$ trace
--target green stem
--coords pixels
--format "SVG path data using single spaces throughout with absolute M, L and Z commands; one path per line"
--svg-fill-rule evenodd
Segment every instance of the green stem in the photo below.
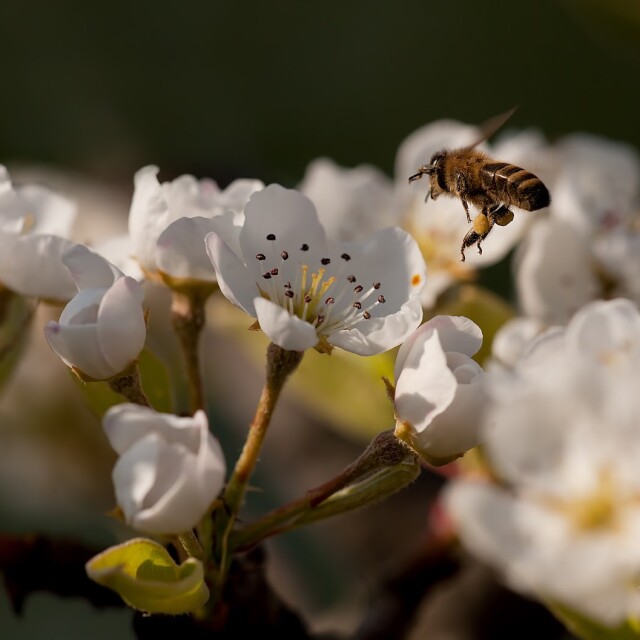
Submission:
M 184 358 L 189 390 L 190 408 L 192 414 L 205 407 L 204 395 L 199 356 L 199 346 L 200 338 L 205 322 L 205 303 L 211 292 L 210 288 L 188 290 L 186 292 L 174 290 L 172 299 L 171 316 L 172 325 L 180 342 Z
M 121 394 L 130 402 L 144 406 L 151 407 L 151 403 L 144 392 L 142 388 L 138 363 L 136 361 L 125 371 L 113 378 L 107 381 L 110 388 L 117 393 Z
M 266 381 L 242 451 L 237 461 L 231 477 L 224 490 L 223 501 L 228 515 L 226 519 L 222 518 L 222 523 L 218 530 L 218 555 L 220 559 L 219 576 L 216 596 L 220 596 L 230 564 L 229 537 L 243 503 L 247 487 L 256 464 L 278 399 L 286 381 L 300 363 L 304 352 L 287 351 L 272 343 L 267 350 L 267 370 Z M 222 514 L 226 511 L 221 508 L 218 513 Z
M 290 513 L 287 519 L 266 517 L 234 533 L 229 544 L 235 551 L 249 548 L 269 537 L 287 532 L 312 523 L 367 506 L 382 500 L 413 482 L 420 473 L 420 465 L 414 460 L 401 463 L 392 467 L 383 468 L 371 474 L 365 478 L 334 493 L 324 501 L 314 506 L 299 509 L 294 513 Z
M 176 536 L 185 551 L 189 556 L 202 560 L 204 559 L 204 551 L 197 537 L 192 530 Z
M 266 538 L 289 528 L 292 523 L 297 523 L 329 498 L 346 487 L 352 485 L 368 476 L 372 476 L 381 470 L 398 467 L 401 463 L 416 465 L 416 455 L 396 438 L 391 430 L 377 435 L 361 455 L 338 475 L 325 483 L 309 491 L 302 497 L 268 513 L 257 521 L 244 527 L 233 535 L 230 548 L 234 549 L 238 546 L 251 546 Z M 382 495 L 386 495 L 385 480 L 377 483 Z

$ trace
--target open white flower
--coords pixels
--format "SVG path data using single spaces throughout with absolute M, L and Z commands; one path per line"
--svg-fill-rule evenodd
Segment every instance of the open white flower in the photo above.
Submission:
M 81 245 L 75 245 L 66 251 L 62 258 L 77 286 L 78 292 L 64 309 L 58 322 L 49 322 L 45 329 L 45 334 L 51 348 L 70 367 L 85 380 L 107 380 L 121 373 L 136 360 L 145 343 L 146 327 L 142 303 L 144 295 L 141 287 L 134 279 L 123 275 L 119 270 L 103 258 Z
M 329 242 L 312 202 L 301 193 L 274 184 L 252 195 L 245 209 L 245 222 L 240 233 L 216 218 L 217 230 L 206 237 L 207 251 L 216 271 L 220 289 L 229 300 L 257 319 L 262 330 L 276 344 L 286 350 L 301 351 L 312 347 L 328 353 L 334 345 L 361 355 L 373 355 L 390 349 L 402 342 L 418 325 L 423 316 L 418 295 L 426 279 L 425 265 L 417 245 L 410 235 L 398 228 L 385 228 L 363 243 Z
M 129 227 L 133 253 L 144 271 L 149 275 L 159 272 L 172 281 L 215 281 L 215 274 L 204 249 L 204 238 L 211 230 L 210 219 L 225 213 L 231 216 L 231 224 L 242 225 L 242 211 L 251 194 L 265 186 L 258 180 L 236 180 L 222 191 L 213 180 L 205 179 L 199 180 L 189 175 L 183 175 L 170 182 L 160 184 L 157 178 L 159 168 L 147 165 L 135 174 L 135 189 L 129 217 Z
M 13 188 L 6 167 L 0 165 L 0 284 L 22 295 L 53 301 L 66 301 L 74 295 L 75 287 L 60 257 L 73 243 L 66 238 L 70 233 L 76 213 L 75 205 L 60 195 L 40 185 L 30 184 Z
M 225 459 L 219 443 L 209 431 L 206 414 L 200 410 L 192 417 L 180 417 L 156 412 L 152 409 L 133 404 L 121 404 L 113 407 L 104 415 L 103 426 L 111 445 L 120 456 L 113 469 L 113 479 L 117 502 L 124 514 L 127 523 L 141 531 L 158 534 L 181 534 L 196 526 L 223 487 L 226 471 Z
M 640 472 L 637 462 L 640 455 L 640 433 L 637 417 L 640 412 L 640 313 L 628 299 L 592 303 L 577 313 L 565 330 L 556 330 L 540 335 L 511 372 L 505 369 L 487 378 L 491 400 L 484 431 L 487 458 L 501 485 L 460 479 L 446 493 L 446 500 L 463 542 L 470 550 L 499 569 L 514 588 L 563 604 L 604 625 L 614 626 L 640 614 Z
M 397 423 L 396 434 L 417 450 L 428 461 L 434 464 L 443 464 L 456 458 L 479 443 L 480 420 L 484 403 L 482 383 L 483 369 L 471 358 L 482 346 L 482 333 L 477 325 L 465 317 L 447 316 L 436 316 L 421 326 L 400 348 L 395 365 L 396 386 L 394 404 Z

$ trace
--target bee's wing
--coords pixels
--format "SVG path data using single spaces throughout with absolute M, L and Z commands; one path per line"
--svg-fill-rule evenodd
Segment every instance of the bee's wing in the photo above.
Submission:
M 472 149 L 490 137 L 499 129 L 504 125 L 513 114 L 517 110 L 518 106 L 514 106 L 513 108 L 499 115 L 493 117 L 486 121 L 480 128 L 482 133 L 480 138 L 475 141 L 471 144 L 465 147 L 465 149 Z

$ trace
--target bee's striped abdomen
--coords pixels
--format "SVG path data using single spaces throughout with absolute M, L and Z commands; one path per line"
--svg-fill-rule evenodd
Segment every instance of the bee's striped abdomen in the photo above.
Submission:
M 492 162 L 484 165 L 481 171 L 481 178 L 485 187 L 494 194 L 497 200 L 526 210 L 533 211 L 548 206 L 550 202 L 550 198 L 548 190 L 539 178 L 530 172 L 515 165 L 503 162 Z

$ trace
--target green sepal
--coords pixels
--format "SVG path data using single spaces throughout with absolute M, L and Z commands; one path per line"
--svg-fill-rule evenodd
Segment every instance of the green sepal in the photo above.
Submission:
M 118 593 L 130 607 L 147 613 L 182 614 L 195 611 L 205 604 L 209 597 L 209 591 L 205 583 L 203 565 L 199 560 L 191 557 L 178 565 L 163 546 L 151 540 L 143 538 L 136 538 L 107 549 L 87 562 L 85 568 L 90 579 Z

